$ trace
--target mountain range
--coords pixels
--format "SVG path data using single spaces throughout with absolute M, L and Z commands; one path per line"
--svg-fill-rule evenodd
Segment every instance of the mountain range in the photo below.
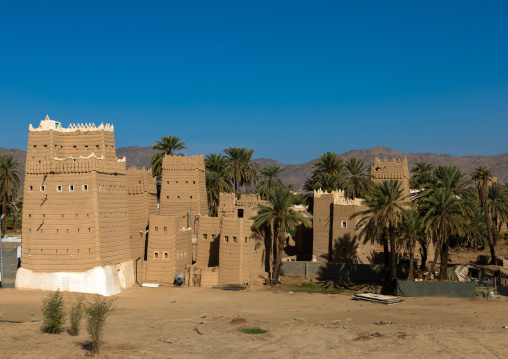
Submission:
M 498 178 L 498 182 L 504 183 L 508 182 L 508 153 L 491 156 L 483 156 L 477 155 L 460 157 L 456 157 L 449 155 L 426 153 L 404 153 L 385 147 L 375 147 L 370 149 L 354 150 L 339 155 L 346 160 L 353 157 L 361 158 L 367 163 L 373 163 L 375 157 L 389 160 L 407 157 L 410 169 L 416 163 L 422 161 L 430 163 L 434 165 L 455 165 L 465 172 L 469 174 L 477 167 L 481 165 L 485 165 L 493 172 L 493 176 Z M 279 176 L 283 183 L 293 185 L 296 190 L 300 190 L 307 178 L 311 177 L 312 167 L 315 160 L 300 164 L 284 164 L 272 159 L 264 158 L 260 158 L 253 161 L 263 166 L 272 164 L 279 166 L 284 170 Z M 150 158 L 156 151 L 148 147 L 127 146 L 127 147 L 117 148 L 117 156 L 120 158 L 126 157 L 127 163 L 127 167 L 134 166 L 139 168 L 144 167 L 150 167 Z M 0 147 L 0 153 L 6 152 L 11 154 L 18 160 L 22 167 L 21 176 L 23 180 L 24 177 L 24 167 L 26 159 L 26 152 L 18 149 L 5 149 Z

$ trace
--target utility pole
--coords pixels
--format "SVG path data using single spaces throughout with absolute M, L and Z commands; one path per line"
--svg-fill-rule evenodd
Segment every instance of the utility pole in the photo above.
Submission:
M 2 285 L 1 286 L 3 289 L 4 285 L 4 280 L 5 282 L 4 275 L 3 256 L 3 242 L 1 233 L 1 222 L 5 215 L 6 214 L 2 214 L 0 217 L 0 269 L 1 281 Z
M 143 267 L 144 255 L 144 251 L 143 246 L 144 248 L 144 242 L 143 237 L 150 231 L 148 230 L 144 231 L 146 232 L 140 231 L 141 241 L 141 247 L 140 266 L 141 270 L 140 281 L 142 283 L 137 283 L 141 286 L 142 286 L 143 278 Z

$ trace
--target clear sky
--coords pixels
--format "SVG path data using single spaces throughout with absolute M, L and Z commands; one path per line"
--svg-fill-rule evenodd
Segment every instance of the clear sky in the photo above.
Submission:
M 303 163 L 319 156 L 326 151 L 345 152 L 349 150 L 385 146 L 404 152 L 444 153 L 459 156 L 475 154 L 488 155 L 508 153 L 508 1 L 219 1 L 125 1 L 3 1 L 0 5 L 0 147 L 25 149 L 29 124 L 37 125 L 47 115 L 63 124 L 89 122 L 115 124 L 116 146 L 150 146 L 163 135 L 179 136 L 188 146 L 188 154 L 218 152 L 228 147 L 246 147 L 255 149 L 255 157 L 268 157 L 286 163 Z

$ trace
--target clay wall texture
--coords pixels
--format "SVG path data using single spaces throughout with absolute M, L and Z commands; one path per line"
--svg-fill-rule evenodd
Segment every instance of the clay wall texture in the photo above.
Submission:
M 23 228 L 22 267 L 38 272 L 78 272 L 127 261 L 130 257 L 130 249 L 128 240 L 127 191 L 125 160 L 120 161 L 116 157 L 113 126 L 71 126 L 65 130 L 47 117 L 36 130 L 30 126 L 27 150 L 27 164 L 25 170 Z
M 252 220 L 223 217 L 221 223 L 221 234 L 219 250 L 219 283 L 224 284 L 242 284 L 250 282 L 262 272 L 262 263 L 256 259 L 260 258 L 256 252 L 256 242 L 251 229 L 253 222 Z
M 152 175 L 151 170 L 139 169 L 132 167 L 127 170 L 127 198 L 128 210 L 129 232 L 130 246 L 131 252 L 130 257 L 134 260 L 140 257 L 141 253 L 141 248 L 143 240 L 140 235 L 140 231 L 145 232 L 148 228 L 149 219 L 151 215 L 157 214 L 157 195 L 156 180 Z
M 200 155 L 190 156 L 175 156 L 165 155 L 162 167 L 162 178 L 160 200 L 160 215 L 166 215 L 177 216 L 182 219 L 181 224 L 182 227 L 190 227 L 189 222 L 190 208 L 192 205 L 192 217 L 198 214 L 204 215 L 208 213 L 206 190 L 204 156 Z
M 380 183 L 384 181 L 393 179 L 401 182 L 401 187 L 403 190 L 403 194 L 406 198 L 405 201 L 410 201 L 410 196 L 409 198 L 410 192 L 409 181 L 410 177 L 407 159 L 406 156 L 402 161 L 393 159 L 394 160 L 390 162 L 385 159 L 382 162 L 379 158 L 375 158 L 373 166 L 371 168 L 371 180 L 375 183 Z
M 191 234 L 189 230 L 180 230 L 178 218 L 174 216 L 152 215 L 150 218 L 150 230 L 147 251 L 146 274 L 146 279 L 148 282 L 168 284 L 172 284 L 176 274 L 184 272 L 186 266 L 192 264 L 192 247 Z
M 198 222 L 196 266 L 205 267 L 213 267 L 219 265 L 219 251 L 221 228 L 221 217 L 215 217 L 201 216 Z

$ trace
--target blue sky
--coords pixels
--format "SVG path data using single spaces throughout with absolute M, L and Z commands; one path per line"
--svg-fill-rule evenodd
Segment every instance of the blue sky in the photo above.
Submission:
M 218 1 L 62 1 L 28 2 L 4 1 L 0 6 L 0 147 L 25 149 L 29 123 L 36 125 L 47 115 L 63 124 L 89 122 L 115 124 L 116 146 L 150 146 L 163 135 L 179 136 L 188 146 L 187 154 L 218 152 L 229 146 L 255 148 L 255 157 L 268 157 L 286 163 L 302 163 L 317 157 L 326 151 L 345 152 L 349 150 L 385 146 L 404 152 L 430 152 L 461 156 L 474 154 L 491 155 L 508 152 L 508 2 L 504 1 Z

